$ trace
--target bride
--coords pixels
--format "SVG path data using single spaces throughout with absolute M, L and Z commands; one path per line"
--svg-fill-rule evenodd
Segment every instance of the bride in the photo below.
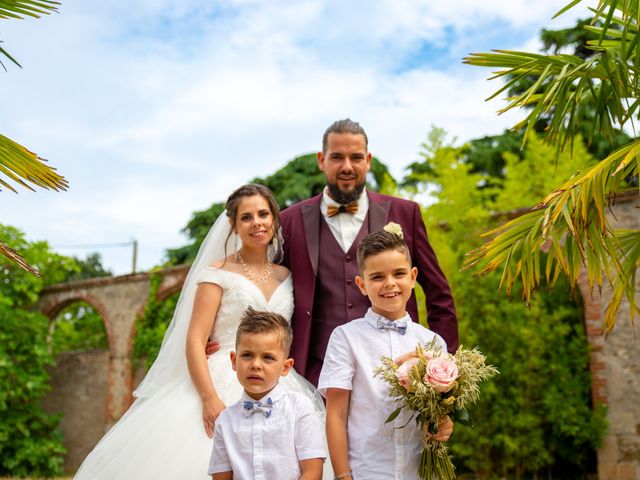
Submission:
M 266 187 L 251 184 L 240 187 L 226 201 L 226 214 L 219 217 L 204 241 L 187 277 L 171 323 L 167 330 L 158 357 L 134 394 L 137 398 L 130 408 L 89 454 L 75 476 L 75 480 L 208 479 L 207 470 L 212 449 L 212 436 L 216 418 L 224 408 L 240 399 L 243 390 L 230 366 L 229 354 L 234 348 L 238 318 L 247 307 L 276 312 L 289 319 L 293 311 L 293 289 L 290 271 L 276 263 L 281 255 L 282 242 L 279 238 L 279 212 L 272 194 Z M 284 388 L 303 392 L 311 398 L 324 423 L 324 406 L 314 387 L 293 371 L 279 382 Z M 205 350 L 209 340 L 217 341 L 221 350 L 207 357 Z M 325 478 L 331 478 L 330 468 L 325 464 Z

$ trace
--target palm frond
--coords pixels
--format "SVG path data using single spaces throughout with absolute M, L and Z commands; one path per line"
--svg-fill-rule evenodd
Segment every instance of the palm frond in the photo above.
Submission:
M 41 278 L 40 272 L 36 268 L 32 266 L 17 252 L 11 248 L 1 241 L 0 242 L 0 254 L 4 256 L 25 270 Z
M 522 285 L 522 296 L 528 303 L 541 281 L 541 271 L 545 272 L 546 280 L 553 286 L 561 274 L 568 278 L 572 286 L 576 284 L 581 268 L 586 267 L 590 286 L 601 288 L 605 277 L 612 283 L 614 295 L 606 313 L 605 326 L 609 331 L 615 325 L 615 314 L 625 296 L 634 310 L 638 308 L 635 302 L 635 273 L 640 255 L 640 231 L 630 231 L 622 235 L 612 230 L 606 215 L 607 207 L 606 198 L 614 198 L 612 193 L 620 190 L 620 184 L 626 176 L 640 175 L 640 138 L 615 152 L 580 175 L 571 179 L 552 192 L 541 202 L 528 212 L 485 234 L 494 237 L 475 250 L 468 253 L 464 268 L 476 267 L 480 270 L 475 275 L 483 275 L 502 267 L 501 285 L 509 293 L 516 282 L 520 281 Z M 546 263 L 543 269 L 540 250 L 548 247 Z
M 22 19 L 26 16 L 37 18 L 44 14 L 48 14 L 58 11 L 59 2 L 50 0 L 0 0 L 0 19 L 8 19 L 13 18 L 18 19 Z
M 34 18 L 38 18 L 43 15 L 58 11 L 59 2 L 51 0 L 0 0 L 0 19 L 22 19 L 26 16 Z M 3 56 L 10 60 L 19 67 L 21 67 L 20 63 L 16 60 L 4 49 L 0 47 L 0 56 Z M 7 70 L 4 64 L 0 60 L 0 66 Z
M 0 172 L 13 181 L 26 188 L 33 191 L 34 189 L 29 183 L 41 188 L 56 190 L 54 191 L 65 190 L 69 187 L 66 179 L 55 171 L 56 169 L 46 164 L 46 160 L 10 139 L 0 134 Z M 0 185 L 5 187 L 12 191 L 17 192 L 4 178 L 0 178 Z

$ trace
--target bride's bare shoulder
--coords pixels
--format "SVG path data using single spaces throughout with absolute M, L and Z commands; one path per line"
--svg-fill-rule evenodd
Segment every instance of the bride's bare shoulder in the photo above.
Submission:
M 274 274 L 275 276 L 278 280 L 280 282 L 284 281 L 288 277 L 290 273 L 289 269 L 281 265 L 274 265 Z
M 216 260 L 209 265 L 209 267 L 213 268 L 222 269 L 226 269 L 233 270 L 233 265 L 235 262 L 231 255 L 229 257 L 222 259 L 220 259 Z

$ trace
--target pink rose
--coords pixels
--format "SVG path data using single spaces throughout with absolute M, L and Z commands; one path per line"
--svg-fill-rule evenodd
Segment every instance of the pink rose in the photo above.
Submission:
M 453 386 L 458 376 L 458 369 L 456 363 L 451 358 L 443 357 L 435 358 L 428 362 L 425 375 L 424 380 L 433 386 L 435 390 L 442 393 L 450 390 Z
M 409 377 L 409 372 L 413 367 L 419 363 L 419 358 L 411 358 L 403 362 L 396 371 L 396 376 L 400 384 L 408 391 L 414 390 L 412 389 Z

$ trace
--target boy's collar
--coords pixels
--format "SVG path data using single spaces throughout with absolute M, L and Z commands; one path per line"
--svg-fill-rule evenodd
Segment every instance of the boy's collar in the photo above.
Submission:
M 366 313 L 364 317 L 368 324 L 377 329 L 378 329 L 377 324 L 378 320 L 381 319 L 387 320 L 392 322 L 395 320 L 390 320 L 385 317 L 384 316 L 374 312 L 370 307 Z M 399 319 L 394 321 L 403 321 L 409 325 L 412 321 L 412 320 L 409 314 L 405 312 L 405 316 Z
M 252 402 L 259 401 L 263 404 L 269 398 L 271 398 L 272 402 L 277 402 L 285 393 L 285 391 L 278 383 L 273 389 L 262 397 L 260 399 L 256 400 L 251 397 L 244 391 L 242 397 L 241 401 L 250 401 Z

